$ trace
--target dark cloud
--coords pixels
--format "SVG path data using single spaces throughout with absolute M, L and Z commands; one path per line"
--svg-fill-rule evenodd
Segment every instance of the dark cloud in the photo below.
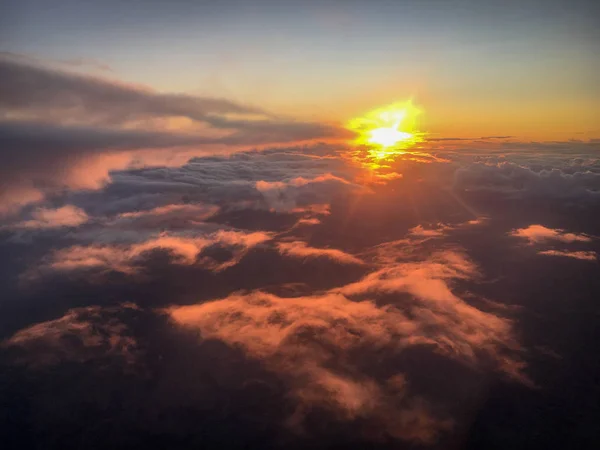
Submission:
M 189 202 L 218 205 L 225 211 L 252 209 L 274 210 L 284 212 L 314 214 L 325 211 L 327 206 L 334 198 L 356 192 L 369 192 L 365 188 L 352 181 L 357 171 L 344 160 L 320 155 L 322 150 L 319 146 L 311 147 L 285 148 L 261 152 L 244 152 L 225 156 L 198 157 L 179 167 L 164 167 L 125 171 L 112 174 L 111 183 L 102 190 L 91 193 L 72 194 L 68 200 L 90 212 L 101 214 L 113 214 Z
M 38 421 L 35 427 L 44 431 L 37 435 L 51 443 L 60 438 L 60 429 L 74 422 L 62 414 L 88 406 L 90 412 L 83 421 L 94 420 L 103 407 L 112 415 L 107 430 L 125 427 L 121 433 L 109 433 L 106 441 L 113 444 L 123 438 L 148 439 L 154 432 L 184 434 L 189 441 L 205 431 L 188 429 L 187 419 L 205 420 L 202 413 L 219 414 L 228 426 L 251 423 L 257 413 L 269 431 L 262 446 L 275 444 L 278 436 L 324 448 L 346 434 L 356 443 L 375 441 L 384 442 L 433 444 L 455 428 L 464 410 L 456 411 L 454 405 L 468 403 L 479 393 L 472 388 L 483 381 L 480 370 L 504 371 L 510 376 L 518 376 L 519 364 L 498 349 L 516 356 L 509 320 L 472 308 L 449 292 L 446 281 L 455 277 L 471 278 L 475 267 L 461 256 L 450 254 L 432 259 L 399 264 L 390 280 L 400 292 L 414 292 L 414 302 L 401 302 L 379 305 L 369 300 L 350 299 L 361 295 L 363 282 L 371 283 L 373 275 L 322 294 L 286 298 L 264 292 L 237 294 L 199 304 L 166 308 L 172 324 L 163 324 L 160 311 L 146 311 L 133 305 L 68 309 L 64 315 L 23 328 L 4 341 L 2 361 L 33 372 L 26 380 L 40 378 L 50 385 L 59 428 L 52 430 L 46 422 Z M 116 415 L 112 401 L 102 397 L 106 383 L 113 383 L 125 409 Z M 180 408 L 184 422 L 156 422 L 142 410 L 162 416 L 174 408 Z M 413 358 L 446 367 L 444 381 L 412 362 Z M 28 405 L 45 410 L 51 407 L 47 396 L 37 390 L 29 396 Z M 77 370 L 83 378 L 76 387 L 77 396 L 64 392 Z M 457 383 L 471 386 L 469 395 L 461 391 L 451 394 Z M 251 434 L 244 425 L 238 431 L 246 444 Z M 450 307 L 431 308 L 430 302 L 451 301 Z M 221 350 L 207 353 L 197 351 L 220 343 Z M 10 377 L 14 370 L 3 376 L 23 389 L 26 384 Z M 428 289 L 427 283 L 439 283 L 441 295 Z M 214 390 L 213 381 L 218 383 L 218 391 L 207 397 L 207 389 Z M 230 244 L 241 244 L 237 235 L 230 235 Z M 236 400 L 224 410 L 226 400 L 221 394 Z M 268 372 L 250 369 L 256 362 Z M 133 390 L 128 379 L 138 380 L 139 385 Z M 89 438 L 95 434 L 90 430 L 79 436 Z M 219 446 L 227 441 L 217 433 Z M 172 291 L 166 305 L 176 299 Z M 381 290 L 389 292 L 390 287 L 381 285 Z M 236 347 L 243 351 L 234 357 Z
M 79 58 L 59 59 L 48 59 L 28 54 L 4 51 L 0 53 L 0 59 L 32 65 L 41 65 L 42 67 L 46 65 L 56 65 L 60 66 L 89 68 L 107 72 L 112 72 L 113 70 L 107 63 L 93 59 L 78 57 Z
M 216 130 L 235 130 L 233 134 L 226 136 L 221 142 L 233 145 L 249 145 L 348 136 L 343 130 L 328 124 L 295 121 L 279 118 L 258 108 L 224 99 L 178 94 L 159 93 L 143 87 L 51 69 L 41 66 L 23 64 L 8 58 L 0 58 L 0 76 L 4 80 L 0 92 L 0 110 L 6 116 L 73 124 L 101 126 L 122 126 L 127 124 L 154 129 L 167 123 L 154 121 L 150 119 L 186 118 L 197 125 L 204 124 Z M 206 128 L 191 127 L 206 132 Z
M 495 190 L 509 194 L 513 194 L 540 197 L 554 197 L 592 199 L 600 197 L 600 174 L 593 171 L 581 171 L 568 173 L 556 168 L 550 169 L 535 170 L 529 167 L 520 165 L 510 162 L 504 162 L 497 164 L 476 163 L 458 170 L 455 175 L 455 188 L 460 189 L 482 189 Z
M 88 189 L 98 188 L 108 179 L 110 170 L 126 168 L 133 158 L 128 152 L 143 149 L 155 149 L 194 145 L 207 143 L 207 139 L 200 136 L 116 129 L 103 129 L 86 127 L 58 126 L 38 122 L 22 121 L 0 121 L 0 144 L 3 149 L 1 175 L 0 213 L 6 213 L 25 204 L 43 198 L 46 192 L 63 188 Z
M 242 105 L 223 99 L 195 97 L 187 95 L 165 94 L 156 93 L 148 89 L 105 80 L 48 69 L 42 67 L 26 65 L 5 59 L 0 61 L 0 75 L 4 81 L 0 93 L 0 107 L 6 110 L 35 114 L 52 111 L 73 116 L 81 115 L 87 121 L 113 124 L 139 117 L 153 117 L 183 116 L 198 121 L 204 121 L 210 113 L 239 113 L 250 114 L 263 113 L 258 109 Z
M 0 76 L 4 80 L 0 89 L 0 144 L 3 149 L 1 178 L 0 214 L 18 210 L 22 205 L 40 200 L 50 191 L 60 188 L 95 188 L 107 179 L 109 170 L 122 169 L 135 160 L 139 166 L 148 160 L 147 151 L 161 149 L 163 154 L 150 156 L 151 161 L 167 161 L 176 147 L 180 154 L 185 147 L 188 157 L 208 151 L 222 153 L 226 147 L 250 146 L 347 137 L 343 130 L 331 124 L 296 121 L 280 118 L 253 107 L 223 99 L 160 93 L 141 87 L 46 68 L 40 65 L 24 64 L 17 58 L 4 56 L 0 61 Z M 81 171 L 94 174 L 88 178 L 80 176 Z
M 168 162 L 175 151 L 188 159 L 195 155 L 212 152 L 204 146 L 211 144 L 223 152 L 224 145 L 251 145 L 280 140 L 285 142 L 307 139 L 307 135 L 288 133 L 285 124 L 274 134 L 259 134 L 240 132 L 229 137 L 213 138 L 190 133 L 156 132 L 151 131 L 50 125 L 45 123 L 18 121 L 1 121 L 0 126 L 0 143 L 3 147 L 2 163 L 2 194 L 0 198 L 0 212 L 6 212 L 29 202 L 41 199 L 46 192 L 61 188 L 82 189 L 96 189 L 108 179 L 110 170 L 123 169 L 132 164 L 141 165 L 153 165 Z M 164 149 L 162 153 L 151 151 Z

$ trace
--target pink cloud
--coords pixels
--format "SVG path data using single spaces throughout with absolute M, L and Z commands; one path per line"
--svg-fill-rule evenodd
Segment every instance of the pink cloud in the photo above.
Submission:
M 14 227 L 17 228 L 40 229 L 66 227 L 75 227 L 87 222 L 89 218 L 83 210 L 72 205 L 67 205 L 56 209 L 46 208 L 37 208 L 31 214 L 33 219 L 17 223 Z
M 226 230 L 221 230 L 211 235 L 213 239 L 220 243 L 232 246 L 240 246 L 248 248 L 251 248 L 271 240 L 273 238 L 273 234 L 268 232 L 255 232 L 249 233 L 240 231 Z
M 250 357 L 260 360 L 271 370 L 279 374 L 289 385 L 297 408 L 287 421 L 288 425 L 301 430 L 305 425 L 304 420 L 311 410 L 322 408 L 333 412 L 338 419 L 351 421 L 359 418 L 379 434 L 420 443 L 431 443 L 452 426 L 453 421 L 443 414 L 443 405 L 436 405 L 414 393 L 402 368 L 384 378 L 374 378 L 362 363 L 364 354 L 377 354 L 382 367 L 409 348 L 421 348 L 476 368 L 493 364 L 493 368 L 515 379 L 526 382 L 518 355 L 519 347 L 513 334 L 511 321 L 470 305 L 453 292 L 451 281 L 455 279 L 469 279 L 477 275 L 477 268 L 462 253 L 440 252 L 423 261 L 387 264 L 357 282 L 321 294 L 286 298 L 258 291 L 246 294 L 235 294 L 225 298 L 191 306 L 176 306 L 168 309 L 169 316 L 180 326 L 200 329 L 203 339 L 218 339 L 232 346 L 243 349 Z M 400 293 L 409 294 L 409 298 L 396 296 L 397 301 L 380 306 L 370 299 Z
M 205 225 L 204 221 L 215 214 L 219 211 L 219 206 L 208 204 L 171 204 L 158 207 L 148 210 L 128 212 L 120 214 L 110 222 L 110 227 L 123 228 L 136 230 L 149 229 L 165 229 L 188 228 L 196 228 L 201 225 Z
M 248 250 L 273 238 L 270 233 L 262 232 L 247 233 L 239 231 L 220 231 L 202 236 L 190 237 L 178 236 L 164 233 L 139 243 L 120 245 L 78 245 L 58 250 L 47 257 L 41 268 L 42 272 L 46 270 L 69 271 L 95 268 L 112 270 L 124 273 L 133 274 L 137 272 L 139 259 L 142 255 L 155 250 L 164 250 L 169 251 L 173 258 L 172 263 L 183 265 L 201 264 L 213 270 L 221 270 L 237 263 Z M 234 254 L 231 260 L 218 264 L 208 260 L 198 262 L 198 258 L 204 249 L 214 244 L 218 244 L 234 248 Z
M 419 442 L 432 442 L 441 431 L 450 427 L 450 420 L 437 418 L 430 410 L 424 407 L 421 413 L 429 419 L 424 423 L 414 423 L 406 419 L 416 413 L 411 402 L 406 399 L 406 390 L 392 388 L 395 375 L 382 383 L 352 367 L 352 360 L 347 360 L 345 370 L 340 365 L 340 356 L 362 348 L 389 348 L 392 353 L 423 339 L 418 334 L 418 327 L 399 312 L 379 308 L 370 302 L 353 302 L 338 293 L 312 297 L 284 298 L 260 292 L 246 295 L 234 295 L 224 299 L 193 306 L 174 307 L 169 310 L 172 319 L 181 326 L 200 329 L 204 338 L 219 339 L 231 345 L 243 348 L 250 356 L 264 361 L 267 366 L 288 380 L 297 406 L 295 411 L 287 420 L 287 425 L 302 430 L 305 416 L 315 407 L 327 409 L 342 420 L 367 419 L 384 432 L 395 437 L 413 439 Z
M 436 237 L 440 237 L 445 235 L 445 231 L 450 228 L 441 224 L 440 224 L 438 228 L 425 228 L 421 225 L 418 225 L 410 229 L 408 233 L 411 236 L 427 238 Z
M 302 186 L 306 185 L 310 183 L 321 183 L 327 181 L 335 181 L 344 184 L 351 184 L 350 182 L 340 177 L 334 175 L 330 173 L 325 173 L 327 174 L 320 175 L 316 177 L 307 179 L 303 177 L 297 177 L 291 180 L 288 184 L 295 186 Z
M 23 206 L 41 201 L 44 197 L 44 193 L 32 186 L 26 183 L 24 184 L 9 186 L 2 186 L 2 190 L 0 190 L 0 218 L 3 216 L 9 216 L 18 212 Z
M 517 229 L 510 232 L 510 236 L 520 237 L 528 240 L 530 244 L 539 243 L 551 240 L 568 243 L 575 242 L 589 242 L 593 239 L 589 236 L 584 234 L 569 233 L 559 229 L 553 229 L 545 227 L 541 225 L 531 225 L 525 228 Z
M 318 225 L 321 223 L 320 219 L 316 218 L 302 218 L 297 221 L 295 225 L 297 226 L 304 225 L 310 226 L 314 225 Z
M 82 269 L 99 268 L 107 269 L 131 274 L 137 272 L 136 259 L 145 253 L 154 250 L 167 250 L 173 255 L 175 264 L 192 265 L 199 254 L 206 246 L 210 245 L 212 241 L 202 238 L 183 238 L 164 234 L 144 242 L 125 246 L 95 245 L 86 246 L 76 245 L 56 251 L 50 256 L 49 261 L 41 268 L 62 271 L 69 271 Z
M 297 207 L 291 210 L 292 213 L 309 213 L 317 215 L 323 215 L 325 216 L 330 215 L 330 204 L 311 204 L 306 206 L 301 207 Z
M 175 215 L 179 217 L 182 215 L 193 217 L 200 221 L 209 217 L 215 213 L 219 207 L 212 205 L 184 204 L 170 204 L 143 211 L 126 212 L 126 213 L 119 214 L 118 218 L 141 218 L 149 216 L 160 216 Z
M 281 254 L 304 259 L 311 258 L 324 258 L 332 260 L 342 264 L 352 264 L 363 265 L 364 261 L 352 255 L 337 249 L 316 248 L 308 246 L 305 242 L 299 241 L 294 241 L 292 242 L 282 242 L 277 244 L 279 250 Z
M 482 311 L 466 302 L 453 291 L 453 280 L 469 280 L 478 276 L 477 267 L 460 252 L 452 251 L 444 251 L 435 253 L 425 260 L 414 262 L 394 262 L 390 260 L 384 248 L 382 257 L 383 267 L 366 275 L 363 279 L 334 290 L 348 297 L 368 298 L 380 295 L 407 294 L 411 297 L 398 297 L 398 307 L 409 308 L 416 321 L 446 337 L 437 341 L 440 352 L 461 358 L 470 363 L 476 363 L 478 351 L 489 354 L 497 365 L 497 369 L 516 379 L 525 380 L 521 373 L 521 364 L 515 360 L 505 359 L 498 353 L 502 347 L 519 348 L 512 334 L 512 326 L 510 320 Z
M 560 256 L 573 258 L 582 260 L 595 261 L 597 260 L 597 256 L 595 252 L 591 251 L 571 251 L 549 250 L 541 251 L 537 253 L 543 255 L 556 256 Z

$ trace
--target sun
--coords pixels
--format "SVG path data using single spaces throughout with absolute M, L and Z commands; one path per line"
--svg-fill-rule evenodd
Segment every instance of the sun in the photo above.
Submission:
M 383 127 L 381 128 L 377 128 L 370 131 L 369 142 L 380 145 L 384 147 L 392 146 L 403 140 L 407 140 L 413 137 L 411 133 L 404 132 L 392 127 L 387 128 Z
M 393 104 L 372 111 L 361 117 L 350 120 L 345 127 L 357 134 L 355 144 L 369 147 L 371 156 L 381 159 L 392 154 L 402 153 L 402 150 L 406 149 L 421 141 L 423 133 L 418 132 L 416 118 L 422 112 L 409 101 Z

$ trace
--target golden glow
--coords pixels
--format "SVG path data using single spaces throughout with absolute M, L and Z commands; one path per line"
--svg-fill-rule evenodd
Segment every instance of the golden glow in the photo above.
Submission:
M 358 134 L 353 143 L 366 149 L 367 155 L 370 159 L 386 159 L 395 155 L 405 153 L 408 148 L 423 140 L 423 133 L 418 131 L 416 118 L 422 112 L 409 101 L 396 103 L 372 111 L 361 117 L 350 120 L 345 127 Z
M 354 143 L 356 148 L 351 157 L 370 168 L 379 170 L 384 166 L 380 162 L 393 160 L 399 155 L 405 155 L 414 153 L 408 150 L 423 140 L 424 133 L 418 131 L 416 118 L 422 112 L 409 101 L 396 103 L 371 111 L 363 116 L 350 120 L 345 127 L 357 134 Z

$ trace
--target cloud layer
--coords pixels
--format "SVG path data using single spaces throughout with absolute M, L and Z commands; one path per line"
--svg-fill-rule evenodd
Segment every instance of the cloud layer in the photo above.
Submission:
M 0 58 L 0 76 L 4 80 L 0 93 L 0 142 L 3 148 L 1 178 L 0 213 L 10 213 L 22 205 L 40 200 L 45 194 L 62 188 L 81 189 L 95 189 L 107 181 L 109 171 L 126 168 L 135 158 L 144 160 L 144 151 L 155 149 L 171 152 L 175 149 L 194 149 L 197 155 L 207 151 L 206 146 L 212 146 L 212 152 L 222 152 L 225 146 L 250 146 L 343 137 L 345 133 L 336 126 L 278 118 L 257 108 L 222 99 L 156 92 L 143 87 L 46 68 L 42 65 L 28 65 L 13 58 Z M 81 171 L 96 173 L 80 177 Z

